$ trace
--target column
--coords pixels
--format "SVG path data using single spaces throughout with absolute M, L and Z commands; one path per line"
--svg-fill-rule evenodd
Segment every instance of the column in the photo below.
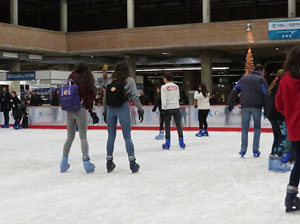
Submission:
M 202 0 L 203 2 L 203 23 L 210 23 L 211 20 L 210 15 L 210 0 Z
M 11 72 L 16 72 L 20 71 L 20 61 L 14 60 L 15 61 L 11 61 L 8 66 L 8 70 Z M 9 90 L 10 92 L 13 91 L 17 92 L 19 96 L 20 90 L 20 81 L 10 81 L 9 84 Z
M 295 18 L 296 16 L 296 0 L 288 0 L 288 17 L 291 18 Z
M 12 24 L 17 25 L 18 25 L 18 0 L 10 0 L 10 20 Z
M 130 28 L 134 28 L 135 24 L 134 22 L 135 18 L 134 11 L 134 0 L 127 0 L 127 27 Z
M 212 58 L 210 52 L 203 52 L 203 53 L 201 56 L 201 83 L 206 85 L 207 87 L 209 92 L 212 92 L 213 79 L 212 78 Z
M 136 79 L 136 58 L 132 56 L 127 55 L 126 57 L 125 55 L 125 60 L 127 63 L 129 67 L 130 75 L 132 78 Z
M 193 99 L 192 96 L 189 95 L 189 91 L 194 90 L 198 87 L 196 87 L 197 80 L 197 76 L 194 71 L 185 71 L 183 77 L 183 88 L 189 100 L 189 103 L 193 103 Z
M 61 27 L 61 31 L 66 33 L 67 31 L 68 33 L 68 13 L 67 0 L 60 0 L 60 13 Z

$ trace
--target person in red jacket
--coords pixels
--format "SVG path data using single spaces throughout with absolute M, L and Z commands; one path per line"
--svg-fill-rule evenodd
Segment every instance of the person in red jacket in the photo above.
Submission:
M 300 200 L 297 196 L 298 192 L 298 188 L 300 177 L 300 47 L 294 47 L 288 56 L 285 63 L 285 69 L 286 73 L 280 83 L 278 93 L 275 99 L 275 103 L 277 110 L 283 114 L 286 120 L 287 128 L 288 135 L 292 143 L 292 146 L 295 153 L 295 163 L 292 172 L 291 172 L 289 184 L 287 188 L 287 193 L 285 201 L 286 211 L 287 212 L 298 210 L 300 210 Z

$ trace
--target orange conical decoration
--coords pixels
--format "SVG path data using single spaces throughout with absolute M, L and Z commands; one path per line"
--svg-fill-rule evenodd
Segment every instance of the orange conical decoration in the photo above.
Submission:
M 250 47 L 248 50 L 248 52 L 246 57 L 245 70 L 245 74 L 247 74 L 247 75 L 251 73 L 255 68 L 253 60 L 254 60 L 253 57 L 252 52 Z

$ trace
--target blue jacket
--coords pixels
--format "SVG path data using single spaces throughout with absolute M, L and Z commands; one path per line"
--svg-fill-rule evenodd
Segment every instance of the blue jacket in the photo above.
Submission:
M 244 108 L 260 108 L 264 107 L 265 114 L 266 113 L 267 113 L 269 106 L 268 106 L 270 101 L 268 93 L 268 87 L 267 83 L 262 75 L 260 71 L 253 71 L 250 75 L 246 75 L 240 79 L 240 80 L 235 86 L 231 92 L 228 104 L 229 108 L 233 108 L 237 103 L 240 95 L 240 103 L 243 109 Z

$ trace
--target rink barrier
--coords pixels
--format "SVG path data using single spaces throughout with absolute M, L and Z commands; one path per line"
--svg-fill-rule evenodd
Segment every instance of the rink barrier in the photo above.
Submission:
M 28 107 L 29 117 L 29 128 L 42 129 L 66 129 L 66 112 L 61 110 L 61 107 Z M 230 113 L 225 105 L 213 105 L 208 116 L 209 131 L 234 131 L 241 132 L 241 108 L 237 106 Z M 159 111 L 155 112 L 152 112 L 153 106 L 144 106 L 143 108 L 145 112 L 143 123 L 139 123 L 137 109 L 134 107 L 130 107 L 132 130 L 159 130 Z M 181 106 L 182 122 L 183 130 L 188 131 L 198 131 L 198 110 L 193 105 Z M 99 124 L 93 125 L 92 122 L 92 118 L 89 117 L 89 129 L 103 130 L 107 128 L 102 115 L 103 111 L 103 106 L 96 106 L 95 111 L 100 119 Z M 268 120 L 263 118 L 263 113 L 262 116 L 262 132 L 271 132 L 271 126 Z M 0 124 L 3 124 L 3 113 L 0 113 Z M 250 131 L 253 131 L 253 121 L 251 121 L 250 127 L 251 127 Z M 12 115 L 9 123 L 13 124 L 14 120 L 12 119 Z M 172 122 L 173 130 L 175 130 L 174 126 L 174 122 Z

